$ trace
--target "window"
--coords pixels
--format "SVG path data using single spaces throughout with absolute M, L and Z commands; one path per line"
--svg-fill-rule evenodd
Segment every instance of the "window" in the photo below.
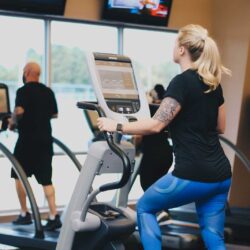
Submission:
M 134 64 L 138 80 L 142 82 L 146 89 L 147 90 L 151 90 L 156 83 L 160 83 L 167 87 L 170 81 L 180 70 L 178 65 L 173 62 L 172 57 L 173 50 L 176 37 L 177 37 L 177 33 L 154 31 L 131 29 L 126 28 L 124 31 L 124 54 L 131 57 L 134 61 Z
M 22 18 L 16 17 L 0 16 L 0 31 L 1 35 L 0 48 L 0 82 L 7 84 L 9 88 L 11 107 L 13 111 L 16 91 L 18 87 L 22 86 L 22 77 L 24 64 L 29 61 L 37 61 L 42 67 L 44 59 L 44 21 L 39 19 Z M 6 158 L 0 158 L 1 172 L 1 177 L 0 181 L 1 185 L 1 190 L 8 190 L 8 198 L 0 204 L 0 210 L 4 210 L 15 209 L 19 206 L 17 197 L 15 190 L 14 182 L 10 177 L 11 164 Z M 12 151 L 14 147 L 17 136 L 16 133 L 8 131 L 0 134 L 0 141 Z M 44 78 L 42 74 L 41 80 L 42 82 Z M 34 192 L 36 192 L 35 188 Z
M 142 81 L 146 90 L 151 89 L 155 83 L 162 83 L 166 87 L 172 77 L 179 72 L 178 66 L 172 62 L 172 54 L 176 33 L 132 29 L 130 28 L 120 29 L 124 36 L 119 37 L 118 28 L 105 25 L 88 24 L 81 22 L 60 21 L 52 20 L 50 26 L 45 25 L 45 19 L 37 19 L 20 17 L 0 16 L 0 32 L 5 35 L 1 36 L 0 56 L 0 82 L 6 83 L 9 87 L 11 106 L 13 111 L 16 91 L 18 87 L 22 86 L 22 74 L 25 63 L 29 61 L 37 61 L 42 67 L 42 74 L 40 81 L 46 84 L 50 84 L 56 95 L 59 111 L 59 118 L 52 121 L 53 135 L 64 143 L 74 152 L 86 152 L 93 136 L 89 128 L 82 111 L 76 107 L 77 101 L 87 100 L 91 101 L 95 100 L 95 95 L 91 84 L 86 61 L 86 52 L 118 53 L 118 42 L 124 49 L 124 54 L 130 57 L 134 62 L 137 79 Z M 65 205 L 68 201 L 79 173 L 67 157 L 59 155 L 53 158 L 54 169 L 53 176 L 57 197 L 57 205 Z M 0 164 L 2 168 L 0 183 L 3 191 L 8 186 L 10 191 L 7 199 L 0 206 L 0 210 L 18 209 L 19 205 L 13 181 L 10 177 L 11 162 L 4 158 L 0 158 Z M 30 182 L 39 207 L 46 205 L 42 187 L 31 177 Z M 5 132 L 0 135 L 1 142 L 13 151 L 17 135 L 12 132 Z M 99 176 L 93 184 L 94 188 L 112 180 L 119 180 L 119 175 L 115 174 Z M 142 193 L 138 178 L 130 194 L 130 199 L 137 199 Z M 45 51 L 45 32 L 51 35 L 51 51 L 50 58 L 44 58 L 48 51 Z M 103 193 L 101 200 L 111 200 L 114 192 Z M 47 61 L 51 62 L 51 72 L 45 72 L 48 65 L 44 65 Z M 44 76 L 50 74 L 51 83 L 47 83 Z M 77 156 L 80 161 L 84 162 L 86 155 Z M 51 28 L 50 33 L 44 28 Z M 60 151 L 55 146 L 55 152 Z
M 16 89 L 22 85 L 22 78 L 23 68 L 26 62 L 31 61 L 37 61 L 41 66 L 44 58 L 44 21 L 25 18 L 21 18 L 0 16 L 0 33 L 5 35 L 1 35 L 0 58 L 0 82 L 7 84 L 9 88 L 11 107 L 12 111 L 14 107 Z M 9 133 L 7 140 L 4 135 L 3 137 L 4 143 L 12 149 L 14 143 L 16 139 L 16 134 L 10 133 Z M 32 35 L 36 33 L 36 36 Z M 20 30 L 22 32 L 20 35 Z
M 177 33 L 154 31 L 142 30 L 125 28 L 124 31 L 124 54 L 128 56 L 133 60 L 135 72 L 137 77 L 137 81 L 141 81 L 145 87 L 145 91 L 149 91 L 153 88 L 155 84 L 160 83 L 166 88 L 173 77 L 180 72 L 179 66 L 173 62 L 172 56 L 176 37 L 177 37 Z M 138 176 L 129 194 L 129 200 L 136 200 L 144 193 L 140 185 L 139 176 Z M 140 156 L 136 160 L 136 164 L 140 164 Z
M 95 100 L 95 97 L 90 80 L 85 56 L 87 51 L 98 52 L 117 53 L 118 49 L 118 35 L 117 28 L 99 25 L 92 25 L 77 23 L 73 23 L 53 21 L 51 26 L 52 54 L 51 60 L 52 64 L 51 79 L 52 77 L 52 87 L 56 94 L 59 108 L 59 119 L 55 120 L 53 130 L 55 136 L 59 138 L 71 148 L 75 151 L 87 151 L 88 147 L 88 144 L 92 138 L 92 135 L 85 120 L 82 110 L 79 110 L 76 106 L 77 101 L 87 100 L 91 101 Z
M 23 68 L 26 62 L 31 61 L 35 61 L 42 65 L 44 58 L 44 21 L 35 19 L 23 18 L 0 16 L 0 24 L 1 22 L 0 31 L 1 35 L 0 58 L 0 81 L 9 85 L 10 99 L 13 107 L 16 88 L 22 85 L 22 74 Z

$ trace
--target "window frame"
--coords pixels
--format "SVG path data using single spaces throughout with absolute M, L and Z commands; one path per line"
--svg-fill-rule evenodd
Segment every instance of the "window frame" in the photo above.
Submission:
M 51 38 L 51 22 L 54 21 L 87 24 L 92 25 L 107 26 L 117 28 L 118 32 L 118 41 L 117 39 L 118 47 L 118 53 L 123 55 L 124 51 L 124 29 L 129 28 L 141 30 L 156 31 L 172 33 L 178 33 L 178 29 L 170 29 L 166 27 L 162 27 L 143 25 L 136 24 L 115 22 L 111 21 L 95 20 L 84 20 L 69 18 L 62 16 L 55 16 L 35 14 L 28 13 L 24 13 L 8 11 L 0 11 L 0 16 L 17 17 L 23 18 L 38 19 L 45 22 L 44 23 L 44 59 L 43 63 L 44 73 L 43 71 L 44 76 L 44 80 L 47 84 L 48 87 L 52 87 L 51 76 L 51 45 L 52 47 Z M 87 152 L 73 152 L 77 155 L 87 154 Z M 4 156 L 0 152 L 0 158 Z M 54 155 L 61 155 L 61 153 L 57 153 Z

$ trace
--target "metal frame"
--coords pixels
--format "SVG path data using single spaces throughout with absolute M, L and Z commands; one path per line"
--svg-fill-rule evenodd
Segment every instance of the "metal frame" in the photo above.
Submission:
M 223 136 L 221 135 L 219 135 L 220 140 L 223 142 L 232 149 L 233 149 L 233 150 L 238 158 L 239 158 L 249 172 L 250 172 L 250 162 L 244 153 L 235 145 L 229 140 Z
M 0 144 L 0 148 L 3 153 L 10 161 L 13 165 L 12 167 L 22 183 L 25 190 L 27 194 L 28 198 L 30 202 L 32 212 L 34 220 L 35 230 L 35 238 L 39 238 L 43 239 L 44 238 L 43 227 L 42 229 L 41 219 L 38 207 L 32 190 L 26 175 L 21 165 L 20 164 L 9 150 L 1 143 Z

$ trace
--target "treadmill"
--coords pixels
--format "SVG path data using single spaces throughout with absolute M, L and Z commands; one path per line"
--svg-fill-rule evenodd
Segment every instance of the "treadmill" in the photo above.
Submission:
M 59 234 L 59 230 L 52 232 L 44 232 L 40 215 L 38 207 L 32 190 L 26 175 L 22 168 L 20 164 L 6 146 L 0 142 L 0 149 L 2 152 L 10 161 L 14 170 L 18 176 L 22 183 L 26 191 L 31 207 L 34 223 L 30 225 L 15 225 L 11 223 L 0 223 L 0 243 L 3 244 L 18 247 L 29 247 L 39 249 L 55 249 L 58 240 Z M 8 88 L 8 86 L 0 82 L 0 133 L 6 130 L 8 126 L 8 119 L 11 115 Z M 57 145 L 71 160 L 78 170 L 79 172 L 82 168 L 81 164 L 71 150 L 62 142 L 58 138 L 53 138 L 53 143 Z
M 135 150 L 131 143 L 122 142 L 118 145 L 114 142 L 112 134 L 104 133 L 105 141 L 93 143 L 90 148 L 84 164 L 80 169 L 81 170 L 70 201 L 67 207 L 61 229 L 53 232 L 44 232 L 42 226 L 38 209 L 31 189 L 26 176 L 20 165 L 9 151 L 1 144 L 1 149 L 10 160 L 14 167 L 20 180 L 24 183 L 25 189 L 31 202 L 32 212 L 34 219 L 35 230 L 31 225 L 19 226 L 6 223 L 0 224 L 0 243 L 23 248 L 51 249 L 64 250 L 74 250 L 87 249 L 91 250 L 98 249 L 117 249 L 121 250 L 125 249 L 123 243 L 135 229 L 135 222 L 123 211 L 117 207 L 110 204 L 94 202 L 96 195 L 104 191 L 121 188 L 128 183 L 133 167 L 135 155 Z M 100 186 L 93 191 L 92 184 L 96 176 L 104 173 L 116 173 L 120 175 L 120 179 Z M 106 115 L 101 106 L 83 102 L 76 105 L 82 109 L 95 109 L 101 117 Z M 105 71 L 109 76 L 114 71 L 115 77 L 124 77 L 123 73 L 125 73 L 125 79 L 129 78 L 132 74 L 131 67 L 125 67 L 125 72 L 119 72 L 115 66 L 112 70 Z M 133 103 L 137 111 L 135 117 L 144 116 L 147 110 L 140 108 L 138 99 Z M 8 87 L 5 85 L 2 92 L 6 101 L 8 94 Z M 90 73 L 95 73 L 90 65 Z M 114 81 L 121 81 L 122 79 L 114 79 Z M 93 55 L 90 56 L 94 63 Z M 132 91 L 128 91 L 129 97 Z M 97 95 L 102 94 L 97 91 Z M 131 94 L 134 95 L 133 89 Z
M 22 183 L 24 187 L 31 205 L 31 208 L 34 220 L 34 223 L 31 237 L 38 239 L 44 238 L 44 235 L 41 222 L 39 211 L 36 202 L 35 198 L 30 185 L 27 179 L 27 177 L 21 166 L 9 150 L 0 142 L 0 149 L 7 158 L 9 159 L 13 166 L 14 171 L 15 171 Z M 0 133 L 6 130 L 8 126 L 8 119 L 11 115 L 8 89 L 7 85 L 1 83 L 0 86 Z M 30 235 L 30 232 L 27 232 L 25 229 L 23 230 L 18 227 L 16 228 L 8 223 L 2 223 L 0 226 L 0 243 L 10 245 L 14 241 L 14 237 L 18 235 L 17 239 L 25 237 L 26 235 Z M 34 230 L 34 225 L 36 226 Z
M 55 249 L 59 236 L 60 230 L 52 231 L 44 231 L 42 226 L 42 222 L 36 200 L 26 175 L 21 166 L 10 151 L 0 142 L 0 149 L 6 157 L 10 160 L 13 168 L 19 177 L 25 189 L 31 206 L 32 214 L 33 219 L 34 223 L 29 225 L 15 225 L 11 223 L 0 223 L 0 243 L 3 244 L 23 248 L 27 248 L 26 247 L 38 249 Z M 53 137 L 53 143 L 59 147 L 71 160 L 76 168 L 80 172 L 82 165 L 78 160 L 73 152 L 62 142 L 58 139 Z M 4 121 L 3 124 L 2 131 L 7 128 L 7 121 Z M 1 91 L 1 84 L 0 86 L 0 93 Z

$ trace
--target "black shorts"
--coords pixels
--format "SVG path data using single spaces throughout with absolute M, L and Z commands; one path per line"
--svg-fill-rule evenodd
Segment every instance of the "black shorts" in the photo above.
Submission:
M 15 147 L 14 155 L 22 167 L 27 176 L 30 177 L 34 175 L 38 183 L 44 186 L 52 184 L 52 159 L 53 155 L 52 144 L 46 144 L 48 145 L 36 143 L 25 143 L 21 140 L 18 140 Z M 11 171 L 11 178 L 19 179 L 13 168 Z
M 155 148 L 150 151 L 146 150 L 143 153 L 139 168 L 140 178 L 140 183 L 143 190 L 145 191 L 154 183 L 163 176 L 168 173 L 169 170 L 173 162 L 173 154 L 172 147 L 167 145 L 167 146 L 160 148 L 155 147 Z

